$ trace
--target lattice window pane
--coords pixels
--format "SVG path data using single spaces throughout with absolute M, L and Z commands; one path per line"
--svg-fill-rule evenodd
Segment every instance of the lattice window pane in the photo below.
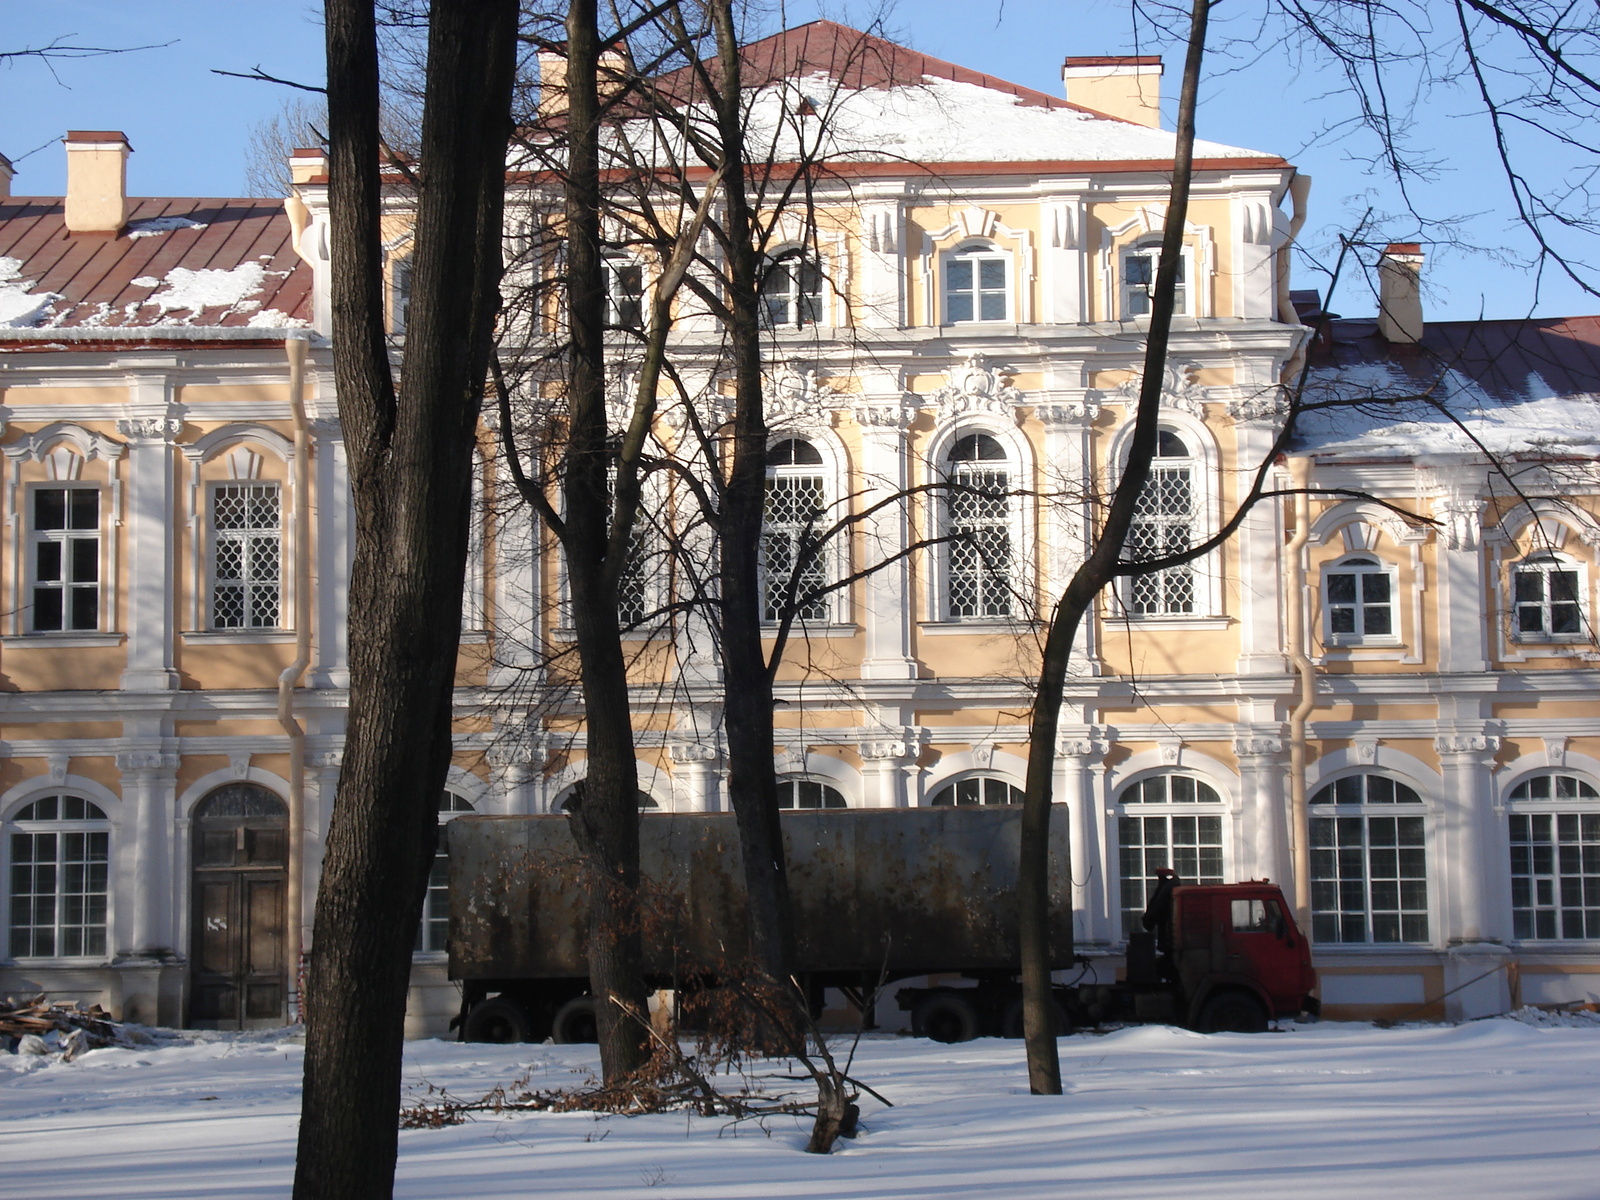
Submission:
M 1002 470 L 957 469 L 951 479 L 953 486 L 947 501 L 947 610 L 950 617 L 1003 617 L 1011 615 L 1012 599 L 1009 473 Z
M 212 623 L 215 628 L 277 628 L 281 621 L 281 520 L 279 487 L 274 484 L 234 484 L 214 488 L 212 495 Z

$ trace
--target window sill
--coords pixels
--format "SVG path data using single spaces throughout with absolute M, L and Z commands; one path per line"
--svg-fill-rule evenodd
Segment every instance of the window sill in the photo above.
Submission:
M 790 628 L 788 636 L 791 641 L 798 637 L 835 638 L 852 638 L 860 633 L 860 627 L 852 623 L 818 622 L 795 622 Z M 777 625 L 764 622 L 761 627 L 761 636 L 765 639 L 775 639 L 778 631 Z
M 18 956 L 14 958 L 0 960 L 0 966 L 22 968 L 86 969 L 91 968 L 101 968 L 113 965 L 112 959 L 107 956 L 53 957 Z
M 1404 644 L 1400 639 L 1392 637 L 1346 637 L 1338 635 L 1333 635 L 1324 640 L 1324 653 L 1363 649 L 1391 649 L 1404 648 Z
M 1230 628 L 1234 622 L 1232 618 L 1200 615 L 1175 615 L 1153 616 L 1115 615 L 1106 618 L 1106 623 L 1121 626 L 1133 630 L 1165 631 L 1170 630 L 1220 630 Z
M 0 638 L 0 647 L 7 649 L 26 649 L 108 648 L 122 645 L 126 635 L 119 633 L 68 633 L 41 632 Z
M 1511 639 L 1510 644 L 1515 647 L 1538 648 L 1560 647 L 1565 648 L 1588 648 L 1593 646 L 1593 639 L 1581 634 L 1557 634 L 1543 637 L 1526 635 L 1516 636 Z
M 620 640 L 626 643 L 640 643 L 671 638 L 670 628 L 657 627 L 655 628 L 620 632 Z M 576 630 L 572 627 L 556 627 L 549 632 L 550 640 L 571 643 L 575 643 L 577 639 Z
M 264 629 L 231 629 L 182 631 L 184 641 L 200 644 L 228 645 L 245 644 L 279 644 L 294 643 L 296 636 L 294 631 L 275 628 Z
M 918 625 L 919 633 L 929 636 L 994 636 L 1005 635 L 1014 636 L 1021 630 L 1033 628 L 1037 624 L 1020 618 L 987 620 L 981 619 L 955 620 L 936 622 L 925 622 Z

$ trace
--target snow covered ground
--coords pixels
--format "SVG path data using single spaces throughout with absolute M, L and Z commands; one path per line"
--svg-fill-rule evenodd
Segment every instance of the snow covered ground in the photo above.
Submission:
M 1366 1025 L 1322 1023 L 1264 1035 L 1201 1035 L 1155 1026 L 1068 1037 L 1061 1043 L 1068 1093 L 1058 1098 L 1028 1097 L 1019 1043 L 986 1039 L 954 1047 L 879 1034 L 862 1041 L 856 1072 L 896 1104 L 864 1103 L 864 1135 L 827 1159 L 801 1153 L 805 1133 L 786 1121 L 762 1130 L 676 1114 L 636 1118 L 541 1113 L 487 1118 L 447 1129 L 402 1131 L 397 1195 L 422 1200 L 497 1200 L 502 1197 L 867 1200 L 915 1200 L 922 1197 L 1185 1197 L 1600 1197 L 1600 1020 L 1529 1017 L 1382 1031 Z M 0 1054 L 0 1196 L 67 1200 L 285 1197 L 290 1182 L 302 1048 L 281 1034 L 250 1034 L 87 1053 L 74 1062 Z M 590 1047 L 468 1046 L 432 1041 L 408 1045 L 406 1079 L 416 1094 L 441 1084 L 459 1097 L 474 1097 L 534 1066 L 534 1088 L 579 1082 L 596 1063 Z

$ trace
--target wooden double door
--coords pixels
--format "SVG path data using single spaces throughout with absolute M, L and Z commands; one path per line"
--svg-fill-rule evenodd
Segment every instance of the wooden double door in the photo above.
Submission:
M 287 810 L 278 796 L 254 784 L 233 784 L 212 793 L 199 804 L 193 823 L 189 1026 L 198 1028 L 247 1029 L 281 1025 L 286 1021 L 288 980 L 285 947 L 287 872 Z

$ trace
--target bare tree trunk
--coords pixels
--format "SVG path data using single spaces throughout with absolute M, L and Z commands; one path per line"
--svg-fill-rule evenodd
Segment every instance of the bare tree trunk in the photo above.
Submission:
M 305 1071 L 294 1194 L 298 1198 L 383 1198 L 393 1192 L 404 1014 L 414 940 L 435 845 L 438 798 L 451 756 L 450 725 L 470 503 L 471 455 L 498 303 L 504 182 L 517 12 L 514 0 L 440 0 L 432 9 L 408 345 L 401 391 L 395 391 L 385 338 L 381 255 L 377 52 L 373 4 L 330 0 L 326 4 L 330 132 L 334 362 L 341 418 L 350 450 L 357 528 L 349 607 L 351 690 L 345 752 L 318 897 L 309 977 Z
M 1080 566 L 1052 612 L 1031 720 L 1019 866 L 1020 941 L 1024 1007 L 1024 1029 L 1030 1088 L 1034 1094 L 1060 1094 L 1062 1089 L 1050 973 L 1048 839 L 1057 730 L 1071 648 L 1079 625 L 1100 591 L 1118 576 L 1118 564 L 1157 445 L 1159 405 L 1191 182 L 1196 98 L 1211 0 L 1193 0 L 1190 32 L 1180 98 L 1173 171 L 1133 437 L 1106 519 L 1086 561 Z
M 643 1025 L 618 1006 L 643 1014 L 642 947 L 637 908 L 639 877 L 638 786 L 626 668 L 617 613 L 620 560 L 627 552 L 633 514 L 617 512 L 623 536 L 614 537 L 605 405 L 605 293 L 601 241 L 599 41 L 595 0 L 573 0 L 567 14 L 568 165 L 566 219 L 566 295 L 570 342 L 568 370 L 569 443 L 564 470 L 565 527 L 563 538 L 581 675 L 587 745 L 586 783 L 571 815 L 574 835 L 590 866 L 591 914 L 588 954 L 604 1079 L 613 1083 L 643 1066 L 648 1054 Z
M 789 976 L 793 934 L 773 758 L 774 735 L 772 679 L 762 644 L 760 566 L 765 505 L 768 436 L 762 390 L 760 304 L 760 254 L 747 187 L 739 46 L 730 0 L 713 0 L 711 7 L 718 53 L 717 117 L 724 160 L 723 189 L 728 246 L 727 297 L 735 386 L 733 458 L 722 500 L 719 581 L 725 696 L 724 718 L 729 758 L 729 791 L 739 830 L 749 904 L 750 950 L 755 963 L 776 983 Z

